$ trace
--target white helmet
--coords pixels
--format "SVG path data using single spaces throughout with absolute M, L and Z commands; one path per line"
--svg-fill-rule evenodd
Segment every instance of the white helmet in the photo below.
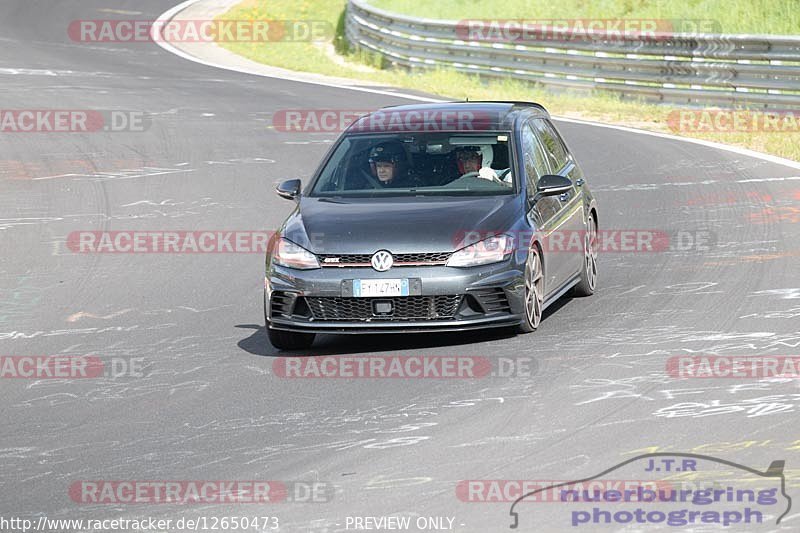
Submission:
M 481 145 L 482 161 L 482 167 L 491 167 L 493 160 L 493 149 L 491 145 L 485 144 L 487 145 Z

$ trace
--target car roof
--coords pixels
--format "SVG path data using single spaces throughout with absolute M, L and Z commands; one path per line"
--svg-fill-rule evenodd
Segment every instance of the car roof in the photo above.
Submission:
M 450 102 L 403 105 L 385 107 L 363 116 L 356 120 L 347 128 L 346 133 L 367 133 L 431 131 L 448 131 L 471 132 L 485 130 L 512 130 L 515 120 L 521 115 L 549 118 L 548 112 L 542 105 L 532 102 L 510 101 L 474 101 L 462 102 Z

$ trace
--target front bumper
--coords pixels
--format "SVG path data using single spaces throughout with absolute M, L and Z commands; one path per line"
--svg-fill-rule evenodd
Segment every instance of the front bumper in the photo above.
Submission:
M 265 281 L 265 319 L 270 329 L 312 333 L 394 333 L 456 331 L 518 325 L 524 318 L 524 264 L 516 263 L 516 254 L 506 260 L 495 264 L 468 268 L 457 268 L 442 266 L 395 267 L 386 272 L 378 272 L 370 268 L 332 267 L 303 271 L 272 265 Z M 386 279 L 391 278 L 408 278 L 412 288 L 411 297 L 377 298 L 352 298 L 349 288 L 353 279 Z M 369 309 L 372 301 L 394 300 L 392 314 L 379 314 Z M 430 312 L 420 316 L 420 301 L 423 309 L 429 304 Z M 415 299 L 413 304 L 401 300 L 405 298 Z M 336 306 L 333 312 L 320 311 Z

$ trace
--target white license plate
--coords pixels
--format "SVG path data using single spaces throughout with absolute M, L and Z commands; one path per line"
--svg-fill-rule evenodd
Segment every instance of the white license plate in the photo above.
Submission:
M 408 279 L 389 279 L 361 280 L 357 279 L 353 281 L 353 296 L 358 297 L 384 297 L 405 296 L 409 296 L 409 288 Z

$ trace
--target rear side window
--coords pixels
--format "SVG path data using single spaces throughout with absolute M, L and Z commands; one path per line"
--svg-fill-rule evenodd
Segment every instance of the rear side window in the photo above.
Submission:
M 544 147 L 547 158 L 554 172 L 560 171 L 567 163 L 568 157 L 568 153 L 566 148 L 550 122 L 543 119 L 534 119 L 532 122 L 535 130 L 541 141 Z

